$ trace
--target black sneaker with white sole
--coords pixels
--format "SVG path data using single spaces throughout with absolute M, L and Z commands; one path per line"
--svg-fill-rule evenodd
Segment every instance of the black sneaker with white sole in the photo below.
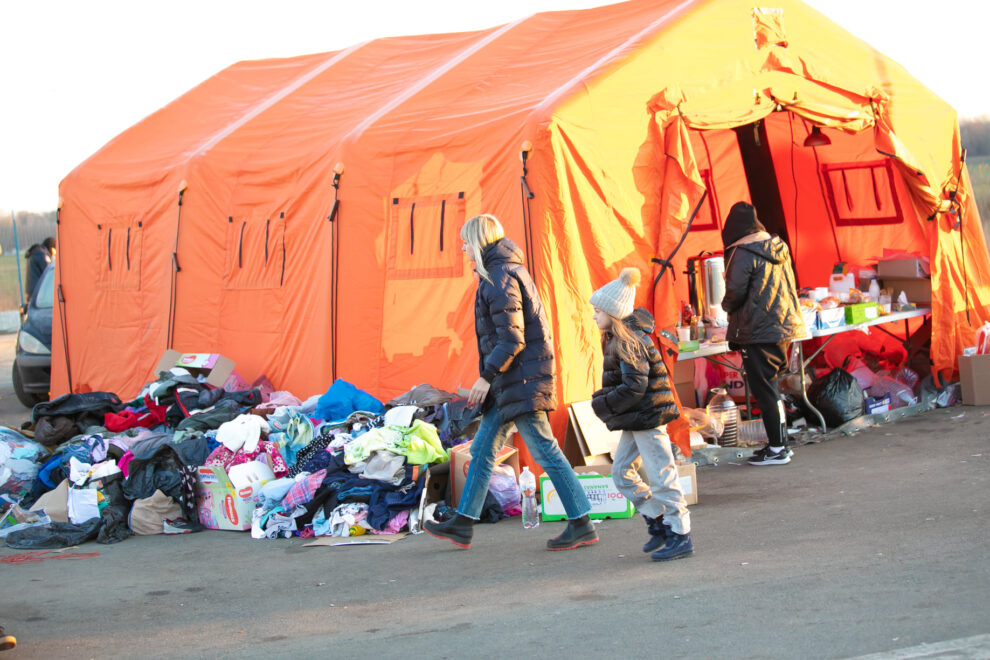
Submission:
M 793 452 L 790 448 L 785 447 L 778 452 L 774 452 L 769 446 L 765 446 L 748 459 L 748 463 L 752 465 L 781 465 L 789 463 L 793 456 Z

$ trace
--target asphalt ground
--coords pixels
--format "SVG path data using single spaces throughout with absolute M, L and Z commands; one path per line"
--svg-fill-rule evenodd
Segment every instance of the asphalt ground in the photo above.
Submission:
M 253 540 L 245 533 L 207 531 L 193 535 L 134 537 L 114 545 L 87 544 L 38 556 L 0 546 L 0 624 L 18 638 L 18 647 L 1 657 L 8 658 L 471 657 L 843 658 L 989 658 L 990 634 L 990 408 L 960 407 L 932 411 L 857 433 L 799 447 L 791 465 L 758 467 L 729 463 L 698 469 L 699 503 L 692 508 L 696 555 L 670 563 L 653 563 L 640 550 L 646 531 L 641 519 L 602 521 L 597 545 L 568 552 L 545 552 L 544 541 L 564 529 L 560 522 L 524 531 L 517 517 L 478 527 L 468 552 L 426 535 L 409 536 L 388 546 L 306 547 L 304 539 Z M 0 335 L 0 423 L 18 426 L 28 415 L 9 388 L 13 341 Z

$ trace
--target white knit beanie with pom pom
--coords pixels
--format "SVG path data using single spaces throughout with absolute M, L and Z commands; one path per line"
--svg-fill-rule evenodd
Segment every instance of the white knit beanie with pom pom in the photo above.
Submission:
M 622 319 L 632 314 L 634 308 L 636 287 L 640 281 L 641 277 L 640 271 L 633 267 L 627 267 L 622 270 L 618 279 L 608 283 L 593 293 L 590 299 L 591 304 L 615 318 Z

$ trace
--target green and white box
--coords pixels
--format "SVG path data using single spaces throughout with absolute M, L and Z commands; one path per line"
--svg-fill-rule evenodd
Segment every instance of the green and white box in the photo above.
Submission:
M 593 519 L 616 518 L 631 518 L 635 513 L 635 506 L 618 491 L 611 477 L 591 474 L 578 474 L 578 479 L 592 506 L 589 517 Z M 555 488 L 548 476 L 542 475 L 540 481 L 540 486 L 543 521 L 552 521 L 563 520 L 567 517 Z

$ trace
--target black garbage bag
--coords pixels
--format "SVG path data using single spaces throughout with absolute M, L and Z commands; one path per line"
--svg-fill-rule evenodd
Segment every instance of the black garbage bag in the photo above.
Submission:
M 101 512 L 101 524 L 98 531 L 97 542 L 103 544 L 115 543 L 130 537 L 132 533 L 128 525 L 128 517 L 133 503 L 127 499 L 123 492 L 123 476 L 120 472 L 103 479 L 102 492 L 108 504 Z
M 95 517 L 80 524 L 53 522 L 43 526 L 29 528 L 12 532 L 6 536 L 6 543 L 8 547 L 19 549 L 54 549 L 74 546 L 96 538 L 101 524 L 101 518 Z
M 849 372 L 842 368 L 836 368 L 825 375 L 815 380 L 808 389 L 808 399 L 821 413 L 828 427 L 835 428 L 863 414 L 865 402 L 863 390 L 854 377 Z

